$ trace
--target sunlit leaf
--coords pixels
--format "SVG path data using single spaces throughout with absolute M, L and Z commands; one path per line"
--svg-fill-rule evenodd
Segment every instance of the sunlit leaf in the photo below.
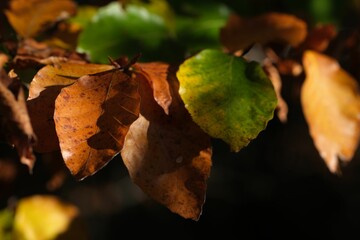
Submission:
M 32 147 L 36 138 L 31 125 L 25 102 L 25 95 L 21 83 L 18 79 L 11 79 L 1 67 L 0 69 L 0 105 L 1 135 L 5 135 L 5 138 L 9 144 L 14 145 L 16 148 L 20 157 L 21 162 L 29 167 L 30 172 L 31 172 L 35 162 L 35 158 Z
M 170 107 L 169 115 L 166 115 L 163 110 L 155 101 L 149 85 L 146 79 L 142 79 L 139 90 L 141 95 L 141 116 L 131 125 L 125 140 L 124 146 L 121 155 L 133 181 L 146 193 L 152 198 L 169 208 L 169 209 L 185 218 L 189 218 L 197 220 L 200 216 L 205 198 L 206 188 L 211 166 L 211 147 L 209 138 L 192 120 L 185 108 L 177 93 L 178 89 L 178 84 L 175 78 L 169 79 L 173 94 L 173 102 Z
M 79 214 L 77 207 L 68 203 L 66 203 L 53 196 L 39 195 L 35 195 L 30 197 L 24 198 L 19 201 L 16 210 L 14 221 L 14 239 L 38 240 L 43 239 L 54 239 L 68 230 L 71 223 Z
M 265 44 L 269 42 L 280 42 L 288 44 L 292 46 L 298 46 L 305 38 L 307 34 L 307 26 L 304 21 L 292 15 L 280 13 L 266 13 L 266 14 L 249 18 L 243 18 L 234 14 L 230 16 L 226 25 L 221 30 L 220 38 L 222 43 L 227 50 L 231 52 L 244 49 L 255 43 Z
M 216 50 L 205 50 L 182 63 L 177 74 L 180 84 L 179 92 L 187 108 L 195 122 L 207 133 L 211 136 L 216 138 L 220 138 L 230 144 L 232 151 L 238 151 L 249 143 L 253 139 L 266 127 L 268 121 L 273 118 L 274 111 L 277 103 L 275 92 L 271 82 L 267 77 L 258 63 L 245 61 L 244 59 L 228 55 Z
M 6 10 L 5 13 L 10 23 L 19 35 L 26 38 L 33 37 L 39 33 L 44 31 L 51 26 L 56 22 L 60 20 L 65 19 L 76 13 L 76 4 L 71 0 L 12 0 L 10 2 L 10 6 L 9 10 Z
M 122 149 L 125 136 L 129 127 L 138 117 L 139 112 L 140 98 L 138 92 L 138 84 L 136 80 L 125 73 L 120 69 L 115 69 L 95 74 L 82 76 L 72 85 L 62 89 L 56 100 L 54 117 L 56 130 L 59 139 L 61 151 L 65 163 L 75 177 L 81 179 L 93 174 L 107 164 Z
M 37 137 L 37 142 L 33 149 L 39 152 L 51 152 L 59 149 L 59 144 L 57 135 L 55 130 L 55 126 L 53 118 L 55 106 L 55 100 L 63 87 L 74 83 L 76 79 L 84 75 L 97 73 L 114 68 L 109 65 L 104 65 L 64 62 L 62 62 L 55 65 L 48 65 L 42 68 L 34 77 L 30 85 L 29 92 L 29 96 L 27 102 L 27 106 L 34 131 Z
M 305 68 L 306 78 L 301 91 L 301 98 L 302 108 L 306 119 L 309 126 L 309 130 L 316 147 L 331 172 L 335 173 L 340 170 L 339 164 L 339 160 L 346 162 L 350 161 L 353 157 L 358 145 L 360 137 L 360 102 L 359 87 L 355 79 L 340 67 L 339 63 L 334 59 L 322 54 L 309 50 L 304 53 L 303 62 Z
M 100 8 L 92 20 L 84 29 L 79 38 L 78 51 L 88 53 L 92 61 L 106 63 L 109 56 L 114 58 L 123 55 L 133 56 L 141 51 L 145 59 L 148 55 L 147 53 L 158 49 L 163 40 L 167 38 L 168 32 L 165 21 L 162 17 L 153 13 L 149 12 L 146 8 L 134 5 L 128 4 L 124 10 L 118 2 L 113 2 L 108 5 Z
M 138 69 L 138 73 L 136 74 L 141 74 L 149 83 L 153 90 L 154 98 L 159 105 L 163 108 L 165 113 L 168 114 L 169 112 L 169 107 L 172 101 L 171 91 L 167 80 L 168 74 L 169 64 L 164 63 L 160 62 L 152 62 L 148 63 L 137 63 Z

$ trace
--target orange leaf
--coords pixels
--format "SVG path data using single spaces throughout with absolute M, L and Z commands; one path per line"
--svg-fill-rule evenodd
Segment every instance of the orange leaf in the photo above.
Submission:
M 315 145 L 321 156 L 326 163 L 330 171 L 334 173 L 339 171 L 339 165 L 338 158 L 343 161 L 350 161 L 353 157 L 358 145 L 360 136 L 360 98 L 358 86 L 356 80 L 341 68 L 336 60 L 322 54 L 309 50 L 304 53 L 303 62 L 306 74 L 306 78 L 301 91 L 301 99 L 303 111 L 306 119 L 309 125 L 309 129 Z
M 172 98 L 169 85 L 167 81 L 169 64 L 160 62 L 152 62 L 150 63 L 139 63 L 135 65 L 138 67 L 138 74 L 141 74 L 149 83 L 153 90 L 154 99 L 163 109 L 166 114 L 169 114 L 169 108 L 172 102 Z
M 209 176 L 211 167 L 211 150 L 210 139 L 192 120 L 189 114 L 186 110 L 178 94 L 178 83 L 173 77 L 170 83 L 173 94 L 173 102 L 170 108 L 170 114 L 166 115 L 161 107 L 155 102 L 148 83 L 144 78 L 140 78 L 140 94 L 142 99 L 141 106 L 141 115 L 131 126 L 125 140 L 124 146 L 121 155 L 133 181 L 146 193 L 151 197 L 182 217 L 197 220 L 200 216 L 205 199 L 206 187 L 206 182 Z
M 57 135 L 55 130 L 55 126 L 53 118 L 55 106 L 55 100 L 62 88 L 75 82 L 77 78 L 87 74 L 92 74 L 108 70 L 114 68 L 110 65 L 87 64 L 81 63 L 70 63 L 62 62 L 64 63 L 59 63 L 54 66 L 48 65 L 42 68 L 35 76 L 30 84 L 28 101 L 27 102 L 27 106 L 34 131 L 38 139 L 34 149 L 38 152 L 44 153 L 59 150 L 59 144 Z
M 54 23 L 67 18 L 76 13 L 76 4 L 71 0 L 11 0 L 10 3 L 10 9 L 5 11 L 5 13 L 10 23 L 19 35 L 25 38 L 35 37 L 34 36 L 52 26 Z
M 281 42 L 296 47 L 305 39 L 307 32 L 307 27 L 305 22 L 295 16 L 281 13 L 268 13 L 266 14 L 246 19 L 234 14 L 230 16 L 225 27 L 222 28 L 220 34 L 220 39 L 225 48 L 230 52 L 244 49 L 255 43 L 265 44 L 269 42 Z
M 122 149 L 125 137 L 131 124 L 138 118 L 140 101 L 137 81 L 121 70 L 122 69 L 115 69 L 91 75 L 86 75 L 81 77 L 72 85 L 62 89 L 55 102 L 55 111 L 54 116 L 56 131 L 59 138 L 60 146 L 63 158 L 67 166 L 76 178 L 81 179 L 93 174 L 104 166 Z
M 21 83 L 18 79 L 12 79 L 6 75 L 5 71 L 0 67 L 0 108 L 2 127 L 1 131 L 8 143 L 15 146 L 20 157 L 21 162 L 29 167 L 30 172 L 31 172 L 36 159 L 33 153 L 32 146 L 34 143 L 36 138 L 31 125 L 26 106 L 24 92 Z

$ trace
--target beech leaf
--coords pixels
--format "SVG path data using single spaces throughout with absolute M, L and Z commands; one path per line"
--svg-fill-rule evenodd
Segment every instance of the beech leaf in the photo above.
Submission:
M 183 217 L 196 220 L 199 219 L 205 199 L 206 189 L 206 182 L 209 176 L 211 167 L 211 145 L 209 136 L 202 131 L 192 120 L 185 108 L 178 94 L 178 84 L 177 80 L 173 78 L 170 83 L 173 94 L 173 103 L 170 108 L 170 112 L 167 116 L 163 110 L 154 100 L 150 87 L 145 79 L 141 78 L 140 82 L 141 106 L 141 116 L 131 125 L 125 140 L 124 146 L 121 155 L 132 179 L 140 188 L 152 198 Z
M 11 0 L 10 3 L 10 9 L 5 11 L 5 13 L 10 23 L 19 35 L 25 38 L 33 37 L 50 27 L 56 22 L 67 18 L 76 13 L 76 4 L 71 0 L 50 0 L 46 1 L 42 0 Z
M 82 179 L 93 174 L 106 165 L 122 149 L 125 136 L 130 125 L 138 118 L 140 101 L 140 97 L 138 91 L 138 82 L 120 69 L 115 69 L 95 74 L 82 76 L 72 85 L 62 89 L 55 102 L 55 110 L 54 114 L 55 126 L 59 141 L 62 155 L 66 165 L 74 176 L 79 179 Z
M 96 73 L 112 69 L 114 67 L 110 65 L 91 64 L 67 62 L 63 62 L 55 65 L 48 65 L 39 70 L 30 84 L 29 93 L 27 104 L 28 109 L 34 131 L 37 137 L 37 142 L 34 148 L 36 151 L 41 153 L 59 150 L 59 144 L 57 135 L 55 129 L 55 124 L 53 118 L 55 107 L 55 100 L 63 87 L 73 84 L 76 80 L 78 78 L 84 75 Z
M 280 42 L 288 44 L 295 47 L 302 43 L 307 34 L 307 27 L 304 21 L 292 15 L 280 13 L 276 13 L 268 13 L 250 18 L 243 18 L 237 15 L 233 14 L 229 16 L 226 26 L 220 30 L 220 39 L 225 48 L 230 52 L 246 49 L 246 48 L 255 43 L 265 44 L 269 42 Z
M 31 196 L 21 199 L 18 204 L 16 209 L 14 221 L 14 239 L 27 239 L 31 240 L 36 239 L 56 239 L 59 235 L 63 234 L 67 231 L 74 220 L 79 214 L 77 207 L 68 203 L 62 201 L 54 196 L 38 195 Z
M 36 159 L 35 158 L 32 147 L 35 142 L 36 138 L 31 125 L 25 101 L 25 97 L 21 82 L 17 78 L 11 79 L 2 68 L 0 68 L 0 117 L 0 124 L 1 134 L 5 135 L 5 138 L 9 144 L 14 145 L 19 155 L 21 162 L 29 167 L 31 173 Z
M 276 95 L 272 84 L 258 63 L 254 62 L 248 62 L 242 58 L 228 55 L 217 50 L 203 50 L 202 52 L 186 60 L 180 67 L 177 74 L 180 84 L 179 93 L 185 104 L 193 119 L 206 133 L 215 138 L 219 138 L 230 144 L 232 151 L 238 151 L 245 146 L 253 139 L 266 127 L 267 123 L 273 116 L 277 103 Z
M 303 62 L 306 75 L 306 78 L 301 90 L 301 98 L 302 108 L 309 127 L 310 134 L 318 151 L 329 169 L 332 173 L 336 173 L 340 171 L 339 160 L 346 162 L 350 161 L 353 157 L 358 145 L 360 137 L 360 102 L 359 87 L 356 81 L 353 77 L 340 67 L 339 63 L 334 59 L 323 54 L 309 50 L 304 53 Z
M 152 62 L 148 63 L 137 63 L 138 69 L 138 73 L 136 74 L 141 74 L 149 83 L 153 90 L 154 99 L 163 109 L 166 114 L 169 114 L 169 107 L 172 101 L 172 98 L 169 85 L 167 81 L 169 64 L 160 62 Z

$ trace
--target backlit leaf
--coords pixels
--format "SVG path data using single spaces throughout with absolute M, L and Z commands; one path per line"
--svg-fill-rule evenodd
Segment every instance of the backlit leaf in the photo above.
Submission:
M 55 130 L 55 126 L 53 118 L 55 106 L 55 100 L 63 87 L 74 83 L 76 79 L 84 75 L 96 73 L 112 69 L 112 65 L 103 65 L 67 62 L 61 62 L 55 65 L 48 65 L 42 68 L 34 77 L 30 85 L 29 92 L 29 96 L 27 102 L 27 106 L 34 131 L 37 137 L 37 142 L 33 149 L 39 152 L 51 152 L 59 149 L 59 144 L 57 135 Z
M 67 166 L 76 178 L 81 179 L 93 174 L 107 164 L 122 149 L 125 136 L 130 125 L 138 118 L 140 99 L 138 92 L 138 84 L 136 80 L 125 73 L 120 68 L 91 75 L 86 75 L 81 77 L 72 85 L 62 89 L 55 102 L 55 111 L 54 116 L 56 131 L 59 138 L 60 146 L 63 158 Z
M 170 107 L 169 115 L 166 115 L 161 107 L 155 102 L 151 89 L 146 80 L 142 78 L 140 82 L 141 106 L 141 116 L 131 125 L 125 140 L 124 146 L 121 155 L 132 179 L 140 188 L 152 198 L 169 208 L 169 209 L 185 218 L 197 220 L 200 216 L 205 199 L 206 189 L 206 182 L 209 176 L 211 167 L 211 150 L 210 139 L 192 120 L 185 108 L 178 94 L 178 83 L 176 79 L 172 78 L 170 83 L 173 94 L 173 102 Z
M 73 220 L 77 217 L 79 213 L 77 208 L 73 205 L 64 202 L 53 196 L 39 195 L 35 195 L 20 200 L 16 209 L 14 221 L 14 239 L 38 240 L 43 239 L 55 239 L 61 234 L 65 233 L 68 229 Z
M 71 0 L 11 0 L 10 3 L 10 9 L 5 11 L 5 13 L 10 23 L 19 35 L 25 38 L 33 37 L 50 27 L 56 22 L 67 18 L 76 13 L 76 4 Z
M 122 55 L 128 55 L 132 56 L 141 51 L 145 59 L 149 54 L 145 53 L 157 50 L 163 40 L 167 38 L 168 32 L 165 21 L 161 16 L 150 12 L 144 7 L 128 4 L 125 9 L 117 2 L 113 2 L 99 9 L 96 15 L 93 17 L 91 22 L 87 24 L 80 35 L 78 47 L 78 51 L 87 53 L 93 62 L 100 62 L 104 63 L 108 62 L 108 56 L 115 58 Z
M 307 27 L 304 21 L 292 15 L 280 13 L 266 13 L 266 14 L 246 19 L 234 14 L 230 16 L 226 25 L 226 26 L 221 29 L 220 38 L 222 43 L 226 48 L 227 50 L 231 52 L 244 49 L 255 43 L 265 44 L 269 42 L 280 42 L 288 44 L 295 47 L 299 45 L 305 38 L 307 34 Z
M 159 105 L 163 108 L 165 113 L 168 114 L 169 112 L 169 107 L 172 101 L 172 98 L 169 85 L 167 80 L 168 74 L 169 64 L 164 63 L 160 62 L 152 62 L 148 63 L 137 63 L 138 69 L 138 73 L 136 74 L 141 74 L 149 83 L 153 90 L 154 98 Z
M 360 102 L 359 87 L 355 79 L 340 67 L 339 63 L 334 59 L 322 54 L 309 50 L 304 53 L 303 62 L 306 75 L 306 79 L 302 87 L 301 94 L 301 98 L 302 108 L 306 119 L 309 126 L 309 130 L 317 149 L 331 172 L 335 173 L 339 171 L 339 160 L 346 162 L 350 161 L 353 157 L 358 145 L 360 137 Z
M 242 58 L 228 55 L 216 50 L 203 50 L 203 51 L 187 60 L 181 65 L 177 74 L 180 84 L 179 92 L 187 108 L 195 122 L 207 133 L 211 136 L 216 138 L 220 138 L 230 144 L 232 151 L 238 151 L 249 143 L 253 139 L 266 127 L 268 121 L 273 118 L 274 111 L 277 103 L 276 96 L 272 83 L 267 77 L 258 63 L 246 61 Z

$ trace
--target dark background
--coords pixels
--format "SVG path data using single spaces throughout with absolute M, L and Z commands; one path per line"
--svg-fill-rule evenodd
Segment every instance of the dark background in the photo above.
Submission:
M 69 174 L 62 187 L 51 193 L 78 206 L 81 212 L 81 221 L 90 239 L 115 239 L 144 237 L 154 239 L 192 239 L 219 236 L 223 239 L 227 239 L 284 237 L 289 238 L 306 237 L 355 238 L 359 237 L 360 215 L 360 159 L 359 150 L 348 165 L 342 167 L 342 176 L 337 176 L 330 173 L 314 146 L 300 106 L 299 92 L 302 80 L 293 78 L 289 79 L 283 78 L 283 95 L 289 106 L 288 123 L 281 123 L 276 117 L 270 121 L 265 131 L 261 132 L 258 137 L 238 153 L 231 153 L 228 146 L 219 140 L 213 139 L 213 165 L 208 184 L 207 197 L 199 221 L 186 220 L 145 196 L 139 188 L 131 182 L 126 169 L 119 156 L 112 160 L 108 165 L 93 176 L 77 183 Z M 359 28 L 357 1 L 259 1 L 232 1 L 228 0 L 223 2 L 242 15 L 250 16 L 265 12 L 277 11 L 294 14 L 306 20 L 310 26 L 318 22 L 328 22 L 336 24 L 341 34 L 355 30 Z M 1 206 L 4 207 L 16 199 L 39 193 L 49 193 L 44 183 L 50 176 L 46 162 L 41 160 L 36 163 L 33 175 L 29 175 L 25 166 L 19 165 L 18 178 L 6 185 L 1 184 Z M 6 145 L 0 144 L 0 158 L 15 156 L 17 152 L 11 151 Z M 93 4 L 102 5 L 110 1 L 78 0 L 79 4 Z M 181 2 L 173 0 L 169 2 L 176 6 Z

